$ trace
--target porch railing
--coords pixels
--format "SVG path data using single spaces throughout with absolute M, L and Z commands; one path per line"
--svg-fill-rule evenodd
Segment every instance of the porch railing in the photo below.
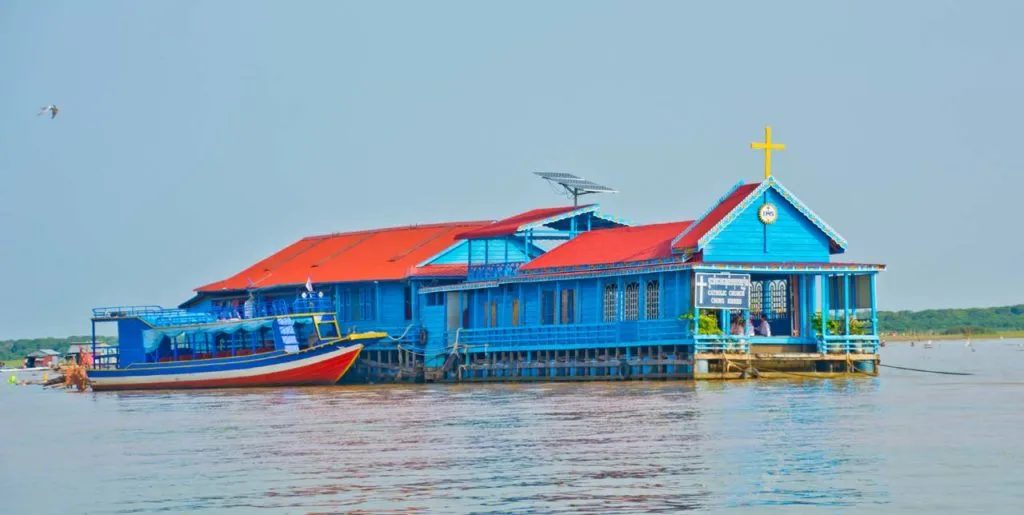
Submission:
M 449 350 L 456 344 L 456 339 L 460 347 L 474 349 L 487 346 L 505 346 L 512 347 L 545 345 L 543 344 L 573 346 L 578 345 L 676 341 L 685 340 L 690 337 L 688 325 L 678 320 L 651 320 L 602 323 L 537 325 L 499 328 L 483 328 L 452 330 L 446 332 L 446 340 Z
M 699 353 L 740 353 L 745 354 L 750 352 L 750 344 L 749 337 L 734 335 L 697 335 L 695 339 L 695 351 Z
M 878 353 L 880 336 L 871 319 L 860 319 L 851 317 L 851 326 L 855 325 L 860 329 L 857 331 L 864 334 L 828 334 L 822 337 L 819 326 L 813 329 L 818 345 L 818 351 L 822 353 L 833 353 L 854 354 L 867 353 L 874 354 Z M 840 316 L 836 319 L 842 321 L 842 317 Z
M 875 335 L 828 335 L 818 340 L 818 351 L 822 353 L 841 354 L 877 354 L 879 351 L 879 337 Z

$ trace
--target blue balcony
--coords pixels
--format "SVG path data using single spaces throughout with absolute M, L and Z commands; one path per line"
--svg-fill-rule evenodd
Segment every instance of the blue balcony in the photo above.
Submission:
M 524 263 L 520 262 L 504 263 L 474 264 L 469 265 L 467 273 L 467 281 L 483 281 L 494 280 L 515 275 Z

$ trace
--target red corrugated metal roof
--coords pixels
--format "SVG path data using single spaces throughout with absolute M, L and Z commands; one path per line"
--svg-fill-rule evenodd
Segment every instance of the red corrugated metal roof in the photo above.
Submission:
M 467 231 L 457 235 L 458 239 L 473 239 L 512 235 L 519 231 L 520 227 L 554 217 L 580 209 L 592 206 L 592 204 L 581 206 L 570 206 L 533 209 L 493 223 L 478 229 Z
M 261 288 L 285 285 L 302 285 L 310 276 L 314 283 L 365 281 L 374 280 L 396 280 L 406 278 L 415 265 L 445 250 L 457 241 L 456 234 L 489 225 L 488 221 L 474 221 L 399 227 L 307 237 L 294 243 L 265 259 L 229 278 L 197 288 L 198 293 L 222 290 L 242 290 L 250 287 Z
M 759 183 L 743 184 L 737 188 L 710 211 L 691 228 L 686 235 L 673 245 L 673 250 L 681 250 L 695 248 L 701 238 L 736 207 L 743 200 L 760 185 Z
M 690 225 L 692 221 L 675 222 L 598 230 L 584 233 L 537 258 L 519 269 L 523 271 L 593 265 L 623 263 L 667 258 L 672 257 L 671 241 Z

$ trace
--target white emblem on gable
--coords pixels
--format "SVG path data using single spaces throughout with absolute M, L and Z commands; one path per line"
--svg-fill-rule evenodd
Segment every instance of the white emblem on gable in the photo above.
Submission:
M 765 224 L 770 224 L 774 223 L 777 219 L 778 214 L 777 209 L 773 204 L 769 203 L 764 203 L 758 211 L 758 217 L 761 222 Z

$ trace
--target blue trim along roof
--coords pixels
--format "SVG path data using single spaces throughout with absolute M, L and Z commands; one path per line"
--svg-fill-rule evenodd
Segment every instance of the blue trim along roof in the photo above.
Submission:
M 623 219 L 599 212 L 599 204 L 590 204 L 571 211 L 519 226 L 517 230 L 517 233 L 533 229 L 537 229 L 563 220 L 567 220 L 588 213 L 595 217 L 615 224 L 629 226 L 631 223 Z

